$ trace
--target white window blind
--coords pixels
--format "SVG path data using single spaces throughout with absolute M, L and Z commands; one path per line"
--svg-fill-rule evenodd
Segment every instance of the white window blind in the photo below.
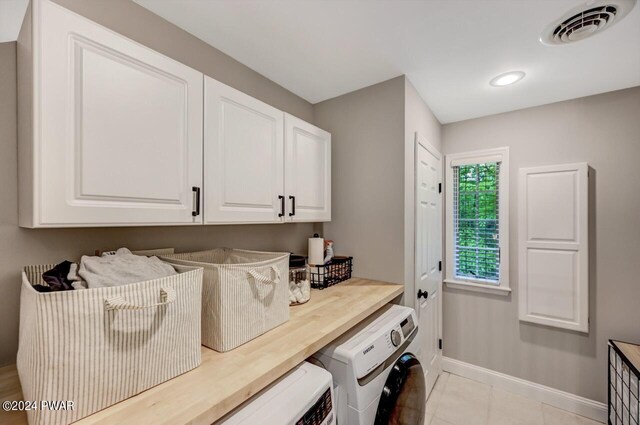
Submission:
M 501 162 L 491 162 L 453 166 L 453 206 L 453 210 L 455 278 L 478 280 L 498 284 L 500 277 L 500 226 L 499 201 L 500 170 Z
M 447 155 L 445 177 L 446 245 L 445 284 L 450 288 L 489 293 L 497 295 L 508 295 L 511 290 L 509 286 L 509 149 L 505 147 L 478 151 L 457 153 Z

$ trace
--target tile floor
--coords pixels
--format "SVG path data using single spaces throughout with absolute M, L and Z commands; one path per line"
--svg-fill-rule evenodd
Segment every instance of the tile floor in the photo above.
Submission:
M 503 391 L 488 385 L 447 373 L 443 373 L 439 378 L 434 389 L 427 400 L 425 425 L 600 425 L 600 423 L 521 396 Z

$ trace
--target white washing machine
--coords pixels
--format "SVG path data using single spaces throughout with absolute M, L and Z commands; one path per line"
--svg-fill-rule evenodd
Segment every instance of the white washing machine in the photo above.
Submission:
M 338 414 L 338 425 L 422 425 L 424 421 L 426 396 L 426 389 L 423 369 L 418 360 L 420 343 L 419 338 L 416 313 L 412 308 L 395 305 L 386 305 L 375 317 L 371 317 L 313 356 L 313 361 L 320 364 L 330 371 L 333 376 Z
M 266 388 L 216 423 L 215 425 L 336 425 L 336 418 L 332 378 L 331 374 L 322 368 L 309 363 L 304 362 L 283 377 Z

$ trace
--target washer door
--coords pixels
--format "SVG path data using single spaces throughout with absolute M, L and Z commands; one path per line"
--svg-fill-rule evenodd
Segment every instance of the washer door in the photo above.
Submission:
M 376 416 L 375 425 L 422 425 L 424 421 L 426 397 L 426 389 L 423 369 L 420 363 L 413 354 L 407 353 L 400 357 L 392 368 L 383 389 Z

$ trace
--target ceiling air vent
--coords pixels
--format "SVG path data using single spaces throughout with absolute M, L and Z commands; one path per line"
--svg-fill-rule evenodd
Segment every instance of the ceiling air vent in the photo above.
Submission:
M 545 44 L 558 45 L 565 44 L 581 40 L 601 32 L 615 23 L 619 21 L 634 7 L 636 0 L 618 0 L 607 2 L 591 2 L 586 6 L 571 11 L 562 18 L 549 26 L 541 38 L 541 41 Z

